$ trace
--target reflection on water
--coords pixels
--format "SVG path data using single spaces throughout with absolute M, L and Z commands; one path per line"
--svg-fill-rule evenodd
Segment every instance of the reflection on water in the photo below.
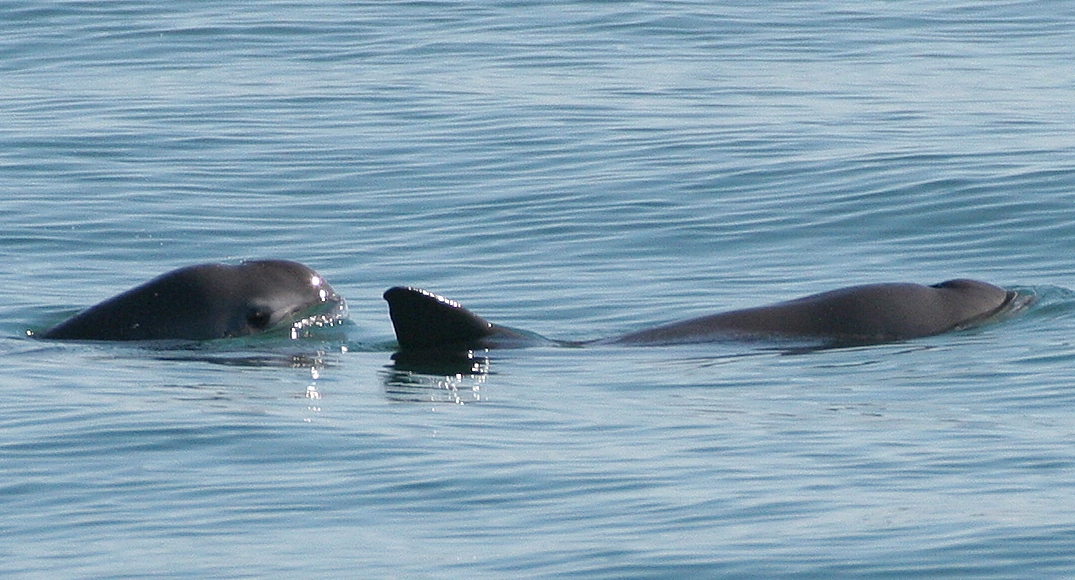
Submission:
M 190 350 L 168 350 L 154 353 L 153 358 L 164 361 L 182 361 L 205 362 L 225 366 L 261 368 L 266 367 L 291 368 L 308 368 L 314 371 L 336 365 L 337 361 L 328 359 L 330 352 L 321 349 L 311 350 L 307 352 L 301 351 L 238 351 L 188 349 Z
M 386 395 L 389 400 L 404 402 L 442 402 L 460 404 L 482 401 L 480 388 L 489 374 L 490 361 L 487 357 L 474 355 L 472 351 L 464 353 L 445 353 L 435 352 L 413 353 L 396 353 L 393 357 L 393 364 L 385 368 L 382 375 Z

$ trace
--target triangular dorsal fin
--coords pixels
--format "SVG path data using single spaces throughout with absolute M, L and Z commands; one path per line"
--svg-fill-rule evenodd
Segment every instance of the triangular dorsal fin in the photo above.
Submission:
M 447 350 L 480 346 L 480 341 L 495 332 L 491 323 L 471 312 L 456 302 L 424 290 L 411 287 L 392 287 L 382 295 L 389 305 L 390 315 L 401 350 Z

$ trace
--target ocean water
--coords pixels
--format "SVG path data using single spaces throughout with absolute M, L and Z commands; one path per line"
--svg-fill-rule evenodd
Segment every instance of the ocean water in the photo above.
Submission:
M 5 577 L 612 578 L 755 577 L 1071 577 L 1075 569 L 1075 7 L 1067 2 L 331 2 L 0 2 L 0 571 Z M 568 340 L 592 339 L 727 309 L 758 305 L 851 284 L 891 281 L 935 282 L 968 276 L 1039 296 L 1038 304 L 1011 320 L 972 330 L 896 344 L 795 354 L 748 344 L 526 349 L 475 353 L 474 370 L 456 373 L 396 366 L 383 290 L 403 283 L 443 293 L 497 322 Z M 349 301 L 349 323 L 301 340 L 255 339 L 163 349 L 140 345 L 48 342 L 26 335 L 165 271 L 190 263 L 286 258 L 315 267 Z

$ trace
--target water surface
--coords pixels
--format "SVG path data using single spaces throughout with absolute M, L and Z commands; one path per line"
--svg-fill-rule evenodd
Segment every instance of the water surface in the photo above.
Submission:
M 0 571 L 15 577 L 578 577 L 1067 577 L 1075 570 L 1075 431 L 1071 333 L 1075 320 L 1075 115 L 1071 66 L 1075 13 L 1066 3 L 654 2 L 237 3 L 3 2 L 0 29 L 0 331 Z M 555 348 L 477 353 L 478 374 L 425 374 L 395 366 L 383 289 L 400 284 L 424 287 L 458 300 L 492 320 L 565 340 L 594 339 L 673 320 L 781 300 L 845 285 L 887 281 L 934 283 L 959 276 L 977 278 L 1042 297 L 1029 313 L 1001 324 L 906 343 L 793 355 L 752 345 Z M 176 266 L 256 258 L 293 259 L 317 268 L 349 302 L 352 321 L 340 334 L 161 350 L 131 345 L 42 342 L 25 335 Z

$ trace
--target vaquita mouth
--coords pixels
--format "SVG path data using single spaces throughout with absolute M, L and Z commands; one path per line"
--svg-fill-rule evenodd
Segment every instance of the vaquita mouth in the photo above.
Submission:
M 293 340 L 309 335 L 313 329 L 331 327 L 340 323 L 348 317 L 348 311 L 345 299 L 331 290 L 322 289 L 322 301 L 296 314 L 290 326 L 290 335 Z

